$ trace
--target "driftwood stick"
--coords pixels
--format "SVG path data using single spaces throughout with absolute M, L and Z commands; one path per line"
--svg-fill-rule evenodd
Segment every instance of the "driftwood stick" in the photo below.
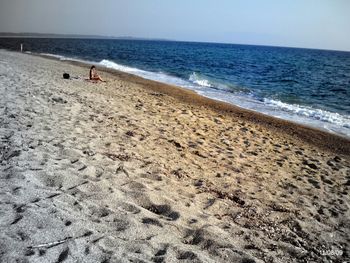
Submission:
M 31 249 L 36 248 L 51 247 L 56 246 L 65 242 L 73 238 L 71 237 L 66 237 L 66 238 L 61 240 L 47 243 L 40 244 L 35 246 L 29 246 L 27 247 Z

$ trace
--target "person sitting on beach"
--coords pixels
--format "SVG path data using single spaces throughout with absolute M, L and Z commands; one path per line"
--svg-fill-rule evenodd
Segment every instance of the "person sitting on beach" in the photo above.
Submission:
M 93 66 L 91 66 L 89 76 L 89 80 L 98 81 L 106 82 L 97 74 L 96 69 L 96 68 L 93 64 Z

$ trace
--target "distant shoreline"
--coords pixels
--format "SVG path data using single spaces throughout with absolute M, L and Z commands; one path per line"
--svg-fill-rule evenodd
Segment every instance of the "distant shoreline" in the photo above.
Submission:
M 66 39 L 64 38 L 71 39 L 95 39 L 118 40 L 124 40 L 147 41 L 159 41 L 176 42 L 195 43 L 212 44 L 233 45 L 256 46 L 260 47 L 283 48 L 291 48 L 296 49 L 315 50 L 326 51 L 339 52 L 350 53 L 350 50 L 343 50 L 320 48 L 305 47 L 291 46 L 273 45 L 261 44 L 237 43 L 225 42 L 207 41 L 185 40 L 168 39 L 158 38 L 149 38 L 126 36 L 111 36 L 89 35 L 63 34 L 56 34 L 34 33 L 14 33 L 0 32 L 0 39 L 3 38 L 49 38 Z
M 5 33 L 7 32 L 1 33 L 0 31 L 0 38 L 57 38 L 78 39 L 101 39 L 122 40 L 130 40 L 161 41 L 177 41 L 175 40 L 156 38 L 142 38 L 127 36 L 116 37 L 112 36 L 89 35 L 64 34 L 52 34 L 30 33 Z

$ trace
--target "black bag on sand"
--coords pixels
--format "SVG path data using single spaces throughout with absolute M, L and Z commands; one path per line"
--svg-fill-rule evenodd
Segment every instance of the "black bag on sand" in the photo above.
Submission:
M 69 79 L 70 77 L 71 76 L 67 73 L 63 73 L 63 78 L 65 79 Z

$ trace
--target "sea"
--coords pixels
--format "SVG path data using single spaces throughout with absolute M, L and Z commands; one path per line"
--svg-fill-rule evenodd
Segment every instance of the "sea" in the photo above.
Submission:
M 62 60 L 74 60 L 86 62 L 101 67 L 110 68 L 140 76 L 144 78 L 175 85 L 192 90 L 203 96 L 233 104 L 251 110 L 279 118 L 310 126 L 350 138 L 350 52 L 294 48 L 230 44 L 140 40 L 104 39 L 10 38 L 0 38 L 0 49 L 18 50 L 23 42 L 24 52 L 49 55 Z

